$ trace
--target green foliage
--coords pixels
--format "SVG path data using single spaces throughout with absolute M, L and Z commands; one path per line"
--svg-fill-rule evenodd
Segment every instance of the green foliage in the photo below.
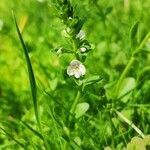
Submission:
M 147 137 L 146 135 L 144 139 L 142 139 L 138 137 L 134 137 L 132 138 L 130 143 L 128 143 L 127 148 L 127 150 L 145 150 L 149 149 L 150 143 L 150 136 L 147 135 Z
M 89 104 L 87 103 L 81 103 L 77 104 L 75 112 L 75 116 L 77 119 L 85 114 L 88 109 L 89 109 Z
M 129 98 L 132 91 L 133 90 L 134 90 L 136 86 L 135 79 L 131 77 L 127 77 L 129 78 L 125 78 L 122 82 L 120 86 L 120 88 L 118 92 L 118 99 L 121 99 L 125 104 Z
M 149 110 L 150 88 L 150 32 L 149 27 L 150 17 L 149 1 L 135 1 L 125 0 L 121 1 L 115 0 L 86 0 L 82 1 L 78 0 L 30 0 L 26 1 L 22 0 L 2 0 L 0 3 L 0 121 L 0 150 L 22 149 L 49 150 L 73 150 L 121 150 L 125 149 L 129 150 L 148 149 L 150 144 L 149 137 L 150 129 Z M 17 19 L 11 15 L 12 9 Z

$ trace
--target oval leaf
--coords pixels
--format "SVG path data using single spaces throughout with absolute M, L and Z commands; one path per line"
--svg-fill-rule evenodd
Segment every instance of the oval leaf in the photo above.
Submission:
M 102 80 L 103 79 L 102 76 L 98 75 L 93 75 L 95 76 L 92 76 L 86 79 L 85 81 L 85 85 L 88 85 L 93 84 Z
M 75 113 L 75 118 L 77 118 L 77 119 L 85 114 L 86 112 L 89 108 L 89 104 L 84 102 L 83 103 L 79 103 L 76 108 Z
M 131 91 L 135 88 L 136 84 L 135 79 L 133 77 L 130 77 L 126 78 L 123 80 L 121 85 L 120 86 L 118 93 L 118 98 L 120 98 L 123 102 L 127 102 L 127 101 L 129 98 L 131 94 Z

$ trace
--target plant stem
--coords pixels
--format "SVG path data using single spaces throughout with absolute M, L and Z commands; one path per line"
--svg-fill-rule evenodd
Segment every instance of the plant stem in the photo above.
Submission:
M 72 47 L 74 52 L 76 52 L 76 43 L 74 39 L 72 39 Z
M 49 107 L 49 113 L 52 119 L 54 127 L 54 129 L 56 133 L 56 135 L 58 139 L 60 147 L 61 150 L 64 150 L 63 145 L 62 143 L 60 134 L 58 129 L 56 123 L 54 116 L 52 112 L 50 104 L 47 102 L 47 103 Z
M 150 36 L 150 31 L 144 38 L 138 47 L 136 51 L 138 52 L 138 51 L 142 49 L 145 43 L 149 38 Z
M 112 120 L 111 114 L 109 110 L 108 115 L 108 116 L 110 123 L 112 134 L 116 134 L 114 133 L 117 132 L 114 124 Z M 115 147 L 115 139 L 113 135 L 112 138 L 112 146 Z
M 145 136 L 141 130 L 134 124 L 129 120 L 122 114 L 118 111 L 116 109 L 115 111 L 119 118 L 121 118 L 123 120 L 135 130 L 143 139 Z
M 148 33 L 145 37 L 140 44 L 133 53 L 129 61 L 121 75 L 118 81 L 116 86 L 115 87 L 115 97 L 116 99 L 118 95 L 118 91 L 122 82 L 126 75 L 129 71 L 131 67 L 135 60 L 135 58 L 134 54 L 139 53 L 137 52 L 141 52 L 140 51 L 143 47 L 145 43 L 148 39 L 150 37 L 150 33 Z
M 76 97 L 72 106 L 70 110 L 70 114 L 71 112 L 73 114 L 75 110 L 79 99 L 81 94 L 81 93 L 78 89 Z
M 119 79 L 115 88 L 115 94 L 116 98 L 118 94 L 118 91 L 122 82 L 126 75 L 129 71 L 131 67 L 135 60 L 135 57 L 133 56 L 132 55 L 129 61 L 121 75 Z

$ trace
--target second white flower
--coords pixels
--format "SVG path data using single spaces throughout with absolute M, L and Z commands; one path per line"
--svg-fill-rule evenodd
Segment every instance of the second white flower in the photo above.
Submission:
M 70 64 L 67 68 L 67 74 L 70 76 L 75 76 L 75 78 L 79 78 L 84 75 L 85 75 L 86 70 L 85 67 L 80 61 L 76 60 L 72 60 Z

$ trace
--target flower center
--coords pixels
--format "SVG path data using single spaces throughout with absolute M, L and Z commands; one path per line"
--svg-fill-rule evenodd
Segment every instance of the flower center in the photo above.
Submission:
M 79 69 L 79 65 L 73 65 L 73 69 L 74 71 L 78 71 Z

